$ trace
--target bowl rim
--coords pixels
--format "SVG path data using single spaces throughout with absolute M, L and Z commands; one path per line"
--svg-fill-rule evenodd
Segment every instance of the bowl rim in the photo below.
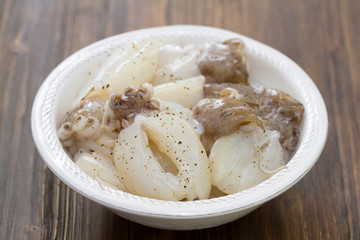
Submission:
M 274 198 L 287 190 L 301 179 L 312 167 L 319 157 L 325 145 L 328 129 L 328 117 L 324 101 L 319 91 L 309 76 L 294 62 L 286 56 L 274 49 L 264 44 L 240 34 L 217 28 L 191 25 L 174 25 L 142 29 L 124 33 L 100 40 L 74 53 L 59 64 L 47 77 L 39 89 L 33 104 L 31 119 L 31 125 L 34 141 L 38 151 L 46 164 L 54 174 L 70 187 L 84 196 L 109 208 L 122 212 L 166 218 L 201 218 L 216 215 L 222 215 L 232 212 L 237 212 L 258 206 Z M 292 160 L 288 163 L 287 167 L 263 182 L 251 188 L 238 193 L 212 199 L 181 202 L 159 200 L 135 195 L 106 187 L 101 185 L 79 169 L 66 154 L 57 138 L 55 126 L 55 111 L 52 107 L 59 87 L 68 78 L 62 74 L 78 62 L 85 61 L 88 56 L 103 48 L 110 48 L 113 43 L 121 40 L 141 38 L 151 35 L 160 35 L 169 34 L 185 36 L 193 34 L 200 34 L 201 36 L 240 37 L 253 52 L 260 55 L 267 61 L 271 61 L 283 71 L 288 71 L 298 78 L 301 87 L 311 90 L 306 97 L 313 106 L 306 110 L 311 116 L 312 124 L 308 130 L 306 138 L 300 145 L 302 152 L 297 151 Z M 294 158 L 304 160 L 303 164 L 294 166 L 293 162 Z

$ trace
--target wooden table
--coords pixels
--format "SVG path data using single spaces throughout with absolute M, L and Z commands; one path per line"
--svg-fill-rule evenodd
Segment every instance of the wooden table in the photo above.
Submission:
M 185 1 L 155 0 L 117 1 L 113 0 L 101 1 L 56 1 L 34 0 L 24 1 L 0 0 L 0 194 L 0 239 L 179 239 L 360 239 L 360 107 L 360 4 L 360 0 L 251 1 L 219 0 Z M 66 186 L 46 167 L 34 146 L 30 126 L 32 102 L 39 87 L 49 72 L 65 58 L 75 51 L 102 38 L 140 28 L 172 24 L 193 24 L 213 26 L 235 31 L 265 43 L 279 50 L 299 64 L 312 78 L 322 94 L 327 106 L 329 117 L 329 132 L 326 146 L 315 167 L 294 187 L 250 214 L 234 222 L 218 227 L 194 231 L 169 231 L 150 228 L 125 220 L 99 205 L 83 197 Z

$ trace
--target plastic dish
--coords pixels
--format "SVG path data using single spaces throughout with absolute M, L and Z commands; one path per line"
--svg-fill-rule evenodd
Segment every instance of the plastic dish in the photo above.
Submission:
M 239 34 L 217 28 L 190 26 L 170 26 L 144 29 L 113 36 L 90 45 L 75 53 L 58 65 L 48 76 L 37 93 L 32 110 L 32 132 L 38 150 L 48 167 L 66 184 L 84 196 L 112 210 L 119 215 L 125 218 L 148 226 L 165 229 L 197 229 L 216 226 L 235 220 L 248 213 L 287 190 L 302 178 L 312 167 L 320 156 L 327 137 L 328 123 L 326 108 L 320 93 L 311 79 L 297 64 L 279 52 L 261 43 Z M 107 54 L 135 39 L 142 39 L 153 35 L 158 37 L 166 43 L 184 44 L 189 43 L 202 43 L 208 41 L 221 41 L 235 37 L 241 38 L 247 46 L 247 57 L 250 67 L 250 81 L 259 83 L 267 87 L 276 88 L 288 93 L 304 104 L 305 111 L 300 142 L 297 151 L 286 167 L 265 181 L 251 188 L 238 193 L 214 199 L 183 202 L 165 201 L 142 197 L 103 186 L 83 172 L 69 157 L 63 149 L 57 137 L 56 132 L 65 113 L 69 109 L 81 88 L 86 82 L 89 77 L 89 73 L 95 74 Z

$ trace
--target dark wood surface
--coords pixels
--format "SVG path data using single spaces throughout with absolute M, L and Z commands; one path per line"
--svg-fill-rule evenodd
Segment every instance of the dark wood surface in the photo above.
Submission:
M 157 0 L 117 1 L 90 1 L 0 0 L 0 239 L 207 239 L 360 239 L 360 107 L 360 0 L 250 1 L 221 0 L 183 1 Z M 73 52 L 102 38 L 140 28 L 172 24 L 193 24 L 219 27 L 241 33 L 276 48 L 299 64 L 312 78 L 321 92 L 326 103 L 329 116 L 329 132 L 326 146 L 316 165 L 301 181 L 285 193 L 246 216 L 234 222 L 218 227 L 194 231 L 168 231 L 150 228 L 125 220 L 99 205 L 83 197 L 66 186 L 46 167 L 34 146 L 30 128 L 31 109 L 33 100 L 40 85 L 54 67 Z

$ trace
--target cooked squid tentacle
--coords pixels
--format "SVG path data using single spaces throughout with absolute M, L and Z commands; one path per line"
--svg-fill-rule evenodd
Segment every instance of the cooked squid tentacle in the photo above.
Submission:
M 60 127 L 57 132 L 58 136 L 61 141 L 66 141 L 70 138 L 73 133 L 72 126 L 71 122 L 64 122 Z
M 85 138 L 90 138 L 94 139 L 98 137 L 100 133 L 100 123 L 98 119 L 94 117 L 90 116 L 88 118 L 87 116 L 85 127 L 82 129 L 83 130 L 78 132 L 79 135 Z
M 74 122 L 70 122 L 68 121 L 62 124 L 58 131 L 58 135 L 61 140 L 64 141 L 70 140 L 72 137 L 80 139 L 96 139 L 101 134 L 100 127 L 100 123 L 98 119 L 96 117 L 90 116 L 87 117 L 83 115 L 78 115 Z
M 98 102 L 91 99 L 83 101 L 73 110 L 66 115 L 64 122 L 60 127 L 58 131 L 59 138 L 63 141 L 67 141 L 75 135 L 80 138 L 88 138 L 95 139 L 99 134 L 100 122 L 102 117 L 103 111 L 103 106 Z
M 103 104 L 97 101 L 90 99 L 81 102 L 75 109 L 68 113 L 64 121 L 66 122 L 66 121 L 74 123 L 80 119 L 77 119 L 79 115 L 86 117 L 90 116 L 95 117 L 99 120 L 101 120 L 103 113 Z
M 125 128 L 132 124 L 136 116 L 140 114 L 146 116 L 151 116 L 155 114 L 159 111 L 159 102 L 152 98 L 153 92 L 152 85 L 146 84 L 137 88 L 130 87 L 126 88 L 123 94 L 116 93 L 112 94 L 108 102 L 107 103 L 106 114 L 104 114 L 103 122 L 111 127 L 115 128 L 118 130 Z
M 167 200 L 181 200 L 186 199 L 191 200 L 208 198 L 211 188 L 211 184 L 208 160 L 205 151 L 192 127 L 185 121 L 174 114 L 167 112 L 162 112 L 152 117 L 146 117 L 139 115 L 131 126 L 121 131 L 115 145 L 115 161 L 116 167 L 120 174 L 123 182 L 129 192 L 144 196 Z M 177 168 L 177 174 L 165 171 L 156 157 L 163 156 L 165 161 L 171 161 Z M 150 148 L 150 143 L 156 144 L 158 150 Z M 154 151 L 158 151 L 163 154 L 154 153 Z

